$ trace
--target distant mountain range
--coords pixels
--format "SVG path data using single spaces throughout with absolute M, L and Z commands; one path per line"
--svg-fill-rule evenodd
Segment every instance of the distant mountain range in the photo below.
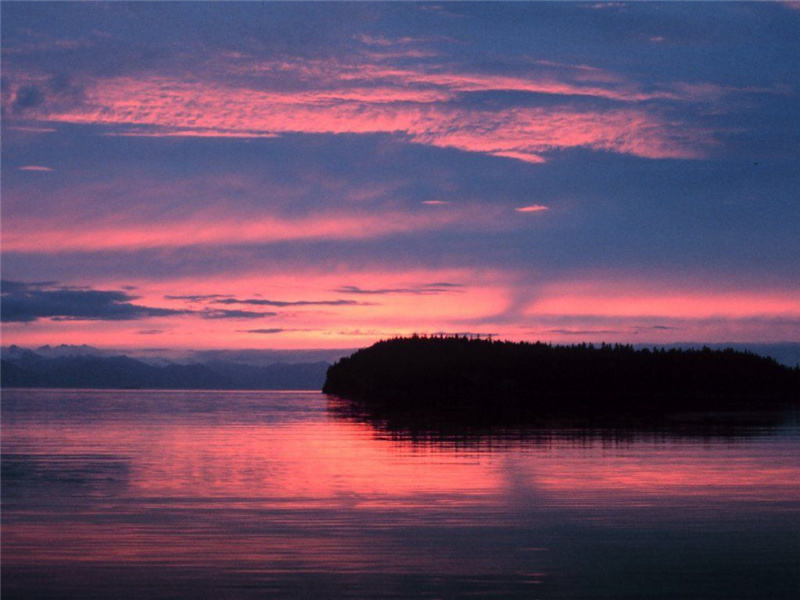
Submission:
M 105 351 L 87 346 L 45 346 L 35 351 L 17 346 L 2 348 L 0 371 L 0 382 L 3 388 L 21 387 L 32 388 L 214 389 L 274 390 L 279 389 L 321 389 L 329 363 L 325 361 L 301 363 L 275 363 L 263 366 L 215 359 L 200 362 L 180 363 L 157 358 L 143 360 L 120 354 L 108 355 Z

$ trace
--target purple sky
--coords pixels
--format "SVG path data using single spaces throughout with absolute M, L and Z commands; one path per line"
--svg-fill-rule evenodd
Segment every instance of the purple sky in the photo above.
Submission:
M 508 339 L 653 343 L 800 341 L 800 83 L 800 3 L 236 3 L 2 3 L 2 342 L 28 345 L 72 343 L 119 348 L 354 348 L 394 334 L 447 332 L 491 334 Z

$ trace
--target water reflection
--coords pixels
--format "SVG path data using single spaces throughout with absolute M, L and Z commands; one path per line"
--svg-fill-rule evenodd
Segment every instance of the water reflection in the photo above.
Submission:
M 778 408 L 767 410 L 758 406 L 746 405 L 735 411 L 721 412 L 646 412 L 606 415 L 588 412 L 564 414 L 522 415 L 490 424 L 477 424 L 472 417 L 466 421 L 452 415 L 421 415 L 327 395 L 327 406 L 329 413 L 339 419 L 356 424 L 366 424 L 372 429 L 376 438 L 399 444 L 409 443 L 416 446 L 430 446 L 441 450 L 494 452 L 536 447 L 571 444 L 590 445 L 601 443 L 606 445 L 705 440 L 711 442 L 745 440 L 756 437 L 772 436 L 783 430 L 800 427 L 800 413 L 794 408 Z
M 461 433 L 401 430 L 347 411 L 337 401 L 315 393 L 282 393 L 10 391 L 3 397 L 3 598 L 327 597 L 332 598 L 416 597 L 665 597 L 794 598 L 798 589 L 796 558 L 800 553 L 800 437 L 796 423 L 762 425 L 737 434 L 689 436 L 643 430 L 583 432 L 560 428 Z

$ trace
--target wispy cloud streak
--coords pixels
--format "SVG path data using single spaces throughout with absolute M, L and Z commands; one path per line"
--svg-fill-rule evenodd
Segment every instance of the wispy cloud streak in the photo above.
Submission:
M 355 286 L 349 285 L 338 287 L 335 291 L 342 294 L 371 295 L 403 294 L 414 295 L 427 295 L 460 292 L 464 286 L 460 284 L 445 282 L 438 282 L 436 283 L 427 283 L 409 287 L 397 288 L 388 288 L 366 289 Z
M 295 306 L 350 306 L 364 304 L 355 301 L 345 300 L 330 300 L 308 301 L 304 300 L 294 301 L 281 301 L 262 299 L 243 299 L 229 298 L 214 301 L 215 304 L 240 304 L 260 306 L 288 307 Z
M 77 251 L 129 250 L 181 246 L 201 246 L 225 244 L 264 244 L 292 240 L 321 240 L 366 239 L 413 231 L 435 230 L 450 224 L 474 221 L 474 215 L 443 213 L 418 215 L 393 211 L 385 214 L 317 217 L 290 219 L 263 218 L 233 219 L 213 215 L 187 219 L 166 227 L 155 228 L 149 223 L 120 223 L 115 220 L 73 226 L 68 237 L 63 236 L 63 225 L 29 219 L 3 231 L 3 252 L 59 253 Z
M 16 169 L 20 171 L 35 172 L 52 172 L 55 170 L 47 166 L 34 165 L 27 166 L 21 166 Z
M 165 295 L 164 298 L 168 300 L 181 300 L 193 303 L 204 303 L 230 305 L 242 305 L 284 307 L 313 306 L 351 306 L 366 305 L 366 303 L 350 300 L 336 299 L 338 300 L 297 300 L 289 301 L 273 300 L 261 298 L 237 298 L 231 295 L 215 294 L 208 294 L 204 295 Z

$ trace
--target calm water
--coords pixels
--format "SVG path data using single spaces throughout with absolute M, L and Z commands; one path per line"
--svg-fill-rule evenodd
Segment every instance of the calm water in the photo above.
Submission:
M 596 430 L 590 434 L 559 428 L 480 435 L 409 435 L 345 415 L 338 402 L 318 393 L 284 392 L 8 391 L 2 394 L 2 598 L 16 598 L 463 598 L 797 598 L 800 593 L 800 428 L 795 417 L 779 425 L 732 426 L 721 431 L 693 427 L 662 430 Z

